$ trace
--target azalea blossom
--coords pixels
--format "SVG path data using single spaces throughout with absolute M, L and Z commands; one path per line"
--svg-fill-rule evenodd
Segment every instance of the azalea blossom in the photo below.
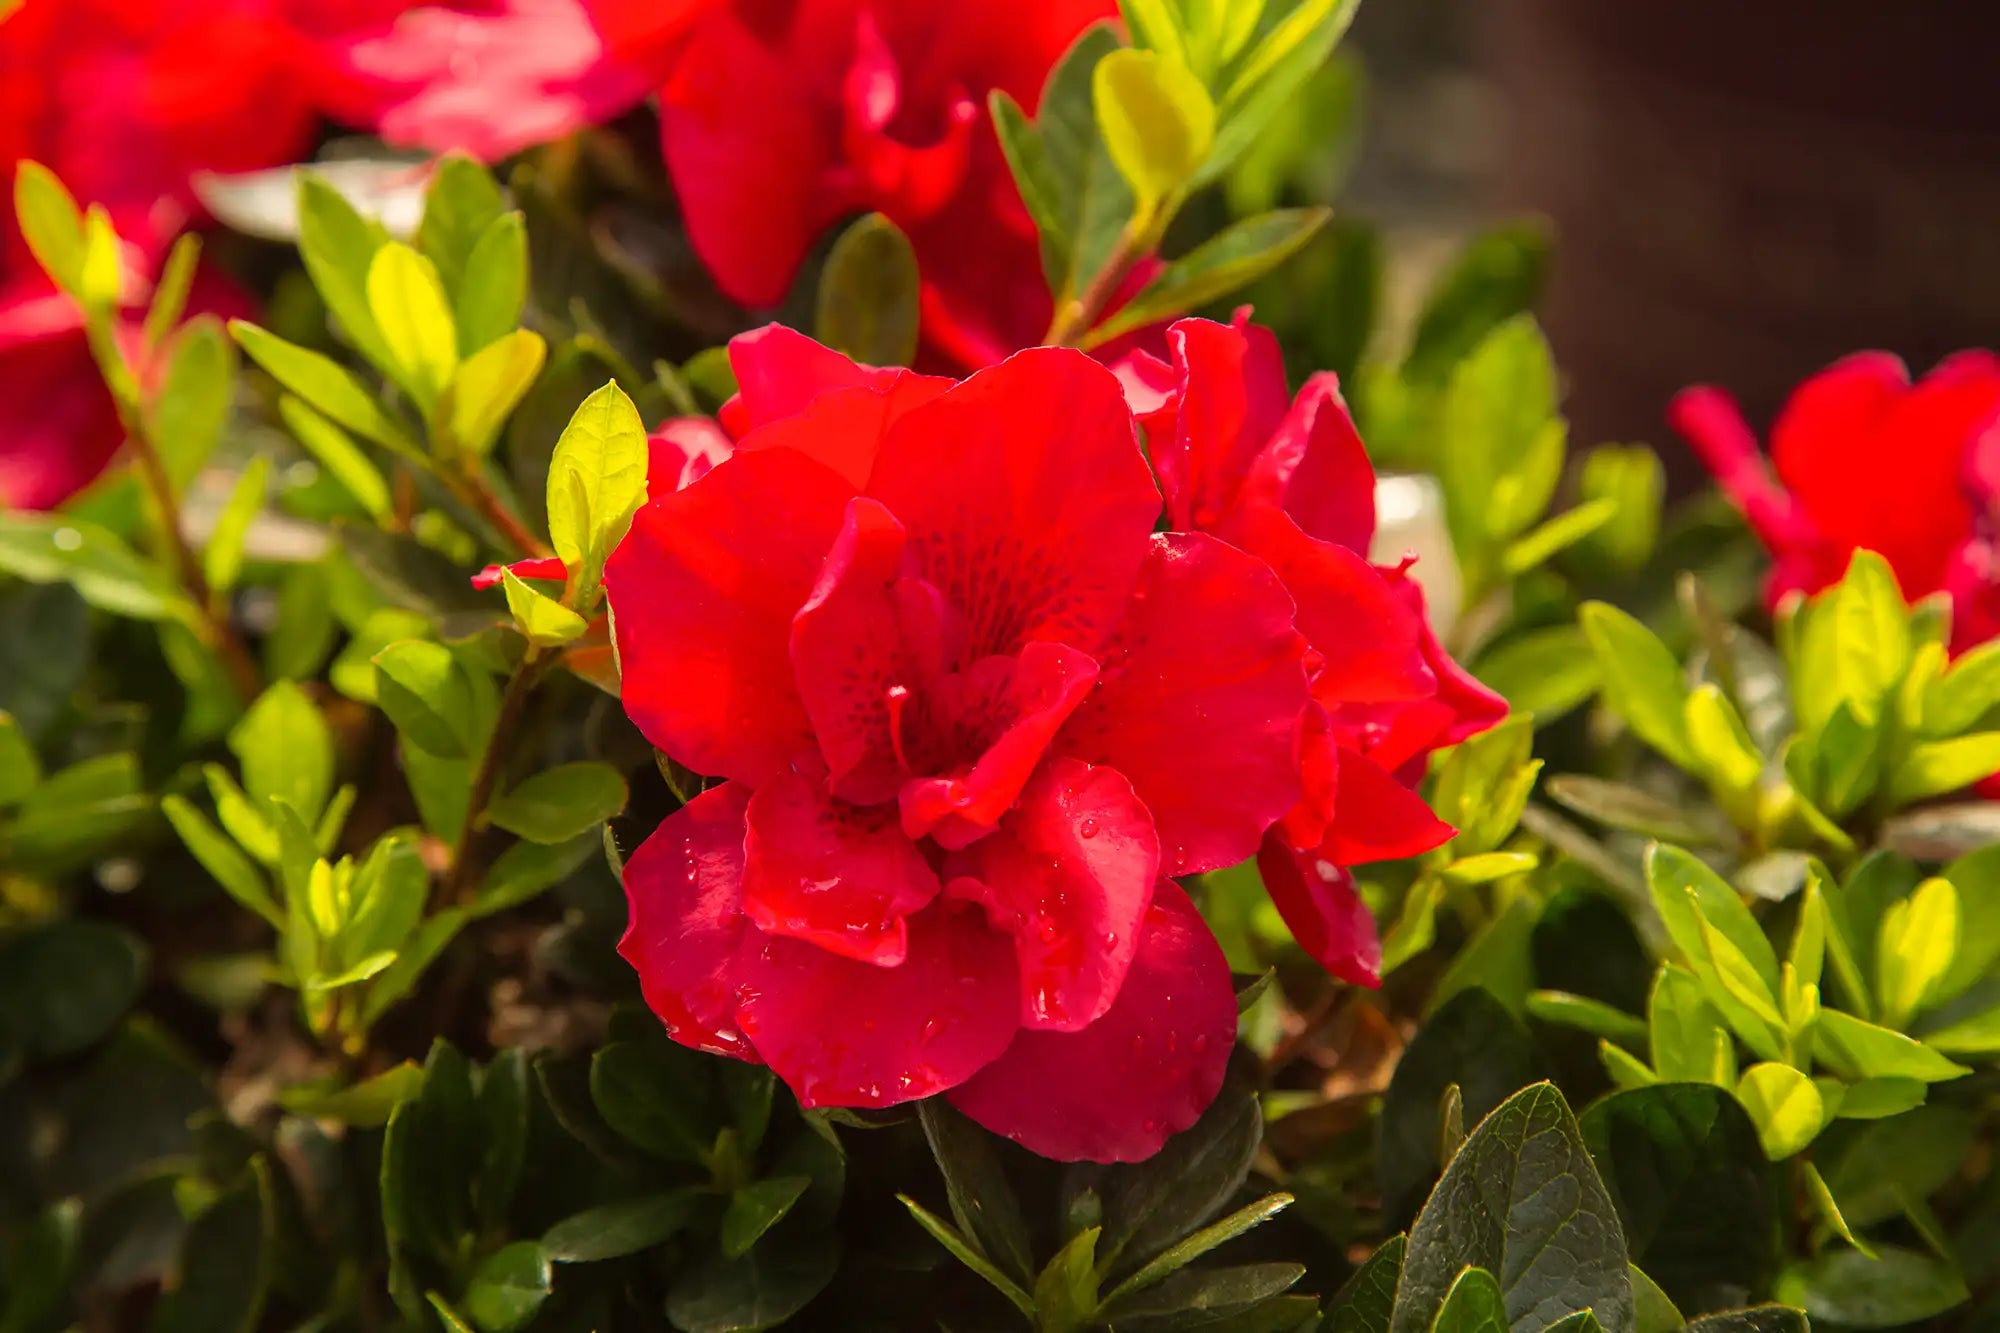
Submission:
M 766 1063 L 809 1105 L 885 1106 L 942 1092 L 973 1118 L 1053 1158 L 1141 1159 L 1197 1117 L 1219 1088 L 1236 1018 L 1221 950 L 1171 877 L 1240 863 L 1301 797 L 1297 732 L 1309 699 L 1305 647 L 1286 592 L 1267 564 L 1207 534 L 1155 532 L 1162 505 L 1117 379 L 1082 352 L 1033 348 L 962 382 L 856 366 L 788 331 L 770 330 L 733 346 L 743 393 L 725 416 L 742 432 L 731 452 L 682 489 L 656 487 L 605 571 L 629 714 L 653 743 L 687 768 L 723 779 L 664 822 L 625 866 L 632 924 L 621 947 L 671 1034 L 687 1045 Z
M 2000 566 L 1993 543 L 2000 524 L 2000 356 L 1969 350 L 1948 358 L 1915 383 L 1901 360 L 1885 352 L 1858 352 L 1799 385 L 1772 426 L 1768 466 L 1737 403 L 1721 388 L 1704 385 L 1685 389 L 1670 406 L 1669 416 L 1772 554 L 1774 563 L 1767 587 L 1772 606 L 1790 591 L 1814 592 L 1839 581 L 1856 549 L 1874 550 L 1890 564 L 1905 595 L 1913 600 L 1942 590 L 1953 602 L 1953 648 L 1959 651 L 2000 634 Z
M 1198 319 L 1179 320 L 1168 332 L 1171 363 L 1136 353 L 1120 368 L 1129 396 L 1144 422 L 1173 530 L 1213 534 L 1258 558 L 1276 573 L 1297 603 L 1297 625 L 1308 641 L 1312 700 L 1301 739 L 1302 798 L 1265 840 L 1258 859 L 1269 893 L 1303 947 L 1338 976 L 1369 985 L 1379 982 L 1380 945 L 1372 918 L 1355 893 L 1347 865 L 1421 854 L 1454 834 L 1415 791 L 1431 752 L 1483 730 L 1506 715 L 1505 701 L 1476 681 L 1444 652 L 1426 620 L 1422 593 L 1403 565 L 1382 569 L 1367 561 L 1375 525 L 1375 473 L 1332 374 L 1314 375 L 1292 399 L 1276 339 L 1250 322 L 1245 311 L 1229 325 Z
M 726 295 L 755 308 L 780 302 L 811 247 L 834 223 L 858 213 L 879 210 L 910 235 L 921 276 L 921 337 L 933 360 L 960 368 L 988 364 L 1042 340 L 1053 306 L 1041 269 L 1036 231 L 1001 152 L 987 112 L 988 93 L 1000 88 L 1032 112 L 1052 66 L 1088 25 L 1116 14 L 1114 0 L 1043 0 L 1027 5 L 994 0 L 767 0 L 721 8 L 697 24 L 661 96 L 664 152 L 694 247 Z

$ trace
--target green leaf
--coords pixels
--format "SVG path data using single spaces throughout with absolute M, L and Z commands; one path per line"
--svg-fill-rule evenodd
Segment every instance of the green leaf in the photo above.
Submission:
M 1708 991 L 1708 997 L 1746 1040 L 1755 1045 L 1759 1022 L 1770 1023 L 1780 979 L 1775 951 L 1735 891 L 1700 860 L 1676 847 L 1656 843 L 1647 854 L 1647 873 L 1651 899 L 1670 937 Z
M 1688 1323 L 1675 1305 L 1649 1276 L 1636 1265 L 1628 1265 L 1628 1272 L 1634 1294 L 1636 1314 L 1635 1333 L 1678 1333 Z
M 1566 808 L 1608 827 L 1668 841 L 1708 845 L 1727 840 L 1731 836 L 1727 827 L 1715 822 L 1702 823 L 1701 814 L 1625 784 L 1583 775 L 1559 774 L 1549 779 L 1543 789 L 1545 794 Z
M 1815 1034 L 1815 1053 L 1823 1062 L 1850 1078 L 1912 1078 L 1930 1082 L 1948 1081 L 1972 1072 L 1931 1048 L 1896 1031 L 1868 1023 L 1838 1010 L 1822 1010 Z
M 1468 1267 L 1452 1283 L 1431 1327 L 1431 1333 L 1507 1333 L 1509 1322 L 1499 1282 L 1483 1268 Z
M 1604 602 L 1586 602 L 1579 610 L 1579 623 L 1598 661 L 1605 703 L 1645 742 L 1680 767 L 1697 772 L 1701 765 L 1686 728 L 1685 705 L 1689 693 L 1679 665 L 1656 635 L 1631 616 Z
M 429 411 L 452 378 L 458 366 L 457 336 L 450 302 L 434 265 L 411 247 L 393 241 L 377 250 L 371 261 L 366 282 L 367 299 L 392 361 L 382 369 L 391 372 L 424 410 Z
M 1251 1264 L 1218 1269 L 1188 1269 L 1175 1274 L 1158 1285 L 1098 1310 L 1098 1319 L 1111 1322 L 1171 1316 L 1195 1327 L 1215 1327 L 1211 1320 L 1234 1315 L 1263 1315 L 1275 1303 L 1270 1299 L 1294 1286 L 1306 1271 L 1302 1264 L 1278 1262 Z M 1255 1328 L 1288 1329 L 1299 1327 L 1296 1315 Z M 1226 1330 L 1240 1330 L 1244 1325 L 1231 1321 L 1219 1325 Z M 1306 1308 L 1310 1311 L 1317 1302 L 1309 1302 Z
M 369 988 L 363 1010 L 363 1026 L 370 1026 L 395 1003 L 413 990 L 424 972 L 450 942 L 468 919 L 466 913 L 457 909 L 448 909 L 422 922 L 397 955 L 394 962 L 377 976 Z
M 1766 1155 L 1775 1162 L 1801 1151 L 1817 1136 L 1826 1119 L 1821 1093 L 1809 1077 L 1789 1065 L 1766 1061 L 1744 1071 L 1735 1094 L 1755 1124 Z
M 1984 716 L 2000 705 L 2000 641 L 1989 641 L 1973 648 L 1959 656 L 1942 676 L 1930 684 L 1925 694 L 1922 711 L 1923 734 L 1935 737 L 1950 737 L 1972 730 Z
M 1585 458 L 1578 489 L 1583 500 L 1610 503 L 1616 516 L 1583 542 L 1582 551 L 1586 556 L 1602 560 L 1611 570 L 1632 571 L 1643 567 L 1657 547 L 1665 487 L 1665 472 L 1658 453 L 1648 446 L 1608 444 L 1593 448 Z
M 1634 1309 L 1623 1236 L 1616 1210 L 1594 1168 L 1569 1108 L 1551 1084 L 1537 1084 L 1516 1094 L 1473 1129 L 1413 1226 L 1390 1325 L 1392 1333 L 1422 1333 L 1429 1329 L 1460 1270 L 1472 1264 L 1502 1275 L 1502 1293 L 1510 1324 L 1538 1328 L 1580 1310 L 1592 1310 L 1608 1333 L 1632 1333 Z
M 352 964 L 379 952 L 399 950 L 419 924 L 429 889 L 429 872 L 423 861 L 414 832 L 403 830 L 379 838 L 356 870 L 350 892 L 351 904 L 336 939 L 336 955 L 343 964 Z
M 286 393 L 279 400 L 279 413 L 294 438 L 370 517 L 379 521 L 392 513 L 390 490 L 379 469 L 341 428 L 297 398 Z
M 1174 0 L 1119 0 L 1119 10 L 1135 47 L 1158 52 L 1183 64 L 1190 64 Z
M 934 1215 L 906 1195 L 898 1194 L 898 1198 L 918 1224 L 961 1263 L 992 1286 L 1004 1296 L 1025 1316 L 1033 1320 L 1037 1313 L 1037 1300 L 1010 1277 L 1003 1273 L 974 1248 L 970 1242 L 947 1223 Z
M 42 771 L 38 757 L 12 714 L 0 711 L 0 808 L 16 805 L 31 792 L 42 779 Z
M 141 620 L 193 622 L 197 616 L 192 603 L 164 570 L 141 559 L 111 531 L 70 515 L 0 511 L 0 571 L 36 584 L 69 584 L 88 604 L 110 613 Z
M 109 923 L 90 919 L 60 919 L 19 929 L 0 940 L 0 1029 L 22 1044 L 31 1059 L 61 1059 L 81 1053 L 107 1036 L 136 1000 L 147 977 L 148 953 L 140 939 Z
M 841 233 L 828 254 L 818 290 L 815 329 L 817 340 L 864 364 L 879 366 L 908 366 L 915 357 L 918 332 L 918 268 L 909 239 L 895 223 L 880 213 L 870 213 L 856 220 Z
M 1407 1248 L 1407 1237 L 1399 1234 L 1380 1244 L 1334 1296 L 1326 1311 L 1328 1333 L 1388 1333 L 1394 1300 Z
M 624 1138 L 658 1157 L 674 1162 L 701 1163 L 714 1140 L 715 1130 L 709 1123 L 708 1108 L 701 1101 L 702 1088 L 687 1081 L 687 1067 L 677 1049 L 656 1044 L 619 1041 L 602 1048 L 592 1059 L 590 1081 L 593 1099 L 604 1120 Z
M 980 1128 L 940 1098 L 929 1098 L 918 1103 L 919 1116 L 933 1155 L 944 1178 L 951 1210 L 959 1229 L 980 1252 L 1015 1281 L 1026 1284 L 1033 1278 L 1033 1256 L 1023 1212 L 1000 1164 L 993 1140 Z
M 185 488 L 213 454 L 228 423 L 233 404 L 236 361 L 234 349 L 216 320 L 203 316 L 182 328 L 165 348 L 165 372 L 159 388 L 146 405 L 151 431 L 171 483 L 177 491 Z
M 488 807 L 486 817 L 492 824 L 536 843 L 549 844 L 568 842 L 622 811 L 627 799 L 627 787 L 622 775 L 608 764 L 579 760 L 529 776 Z
M 1517 1017 L 1487 991 L 1476 986 L 1460 991 L 1431 1014 L 1418 1030 L 1395 1067 L 1383 1100 L 1376 1157 L 1385 1217 L 1392 1226 L 1414 1217 L 1442 1167 L 1436 1132 L 1440 1102 L 1449 1087 L 1458 1087 L 1467 1121 L 1478 1122 L 1539 1075 L 1539 1065 L 1530 1036 Z
M 458 291 L 454 309 L 459 351 L 470 357 L 518 328 L 522 320 L 529 287 L 529 257 L 525 224 L 521 213 L 509 212 L 494 219 L 481 234 L 467 258 L 465 279 Z
M 1876 1257 L 1874 1249 L 1854 1234 L 1821 1174 L 1811 1161 L 1801 1163 L 1807 1197 L 1821 1221 L 1853 1248 L 1871 1257 Z
M 1912 646 L 1907 610 L 1893 572 L 1880 554 L 1860 548 L 1852 557 L 1845 576 L 1832 594 L 1836 697 L 1850 706 L 1859 722 L 1872 726 L 1880 716 L 1882 705 L 1897 687 L 1909 663 Z
M 476 1174 L 483 1145 L 476 1124 L 476 1103 L 470 1067 L 464 1056 L 442 1039 L 433 1044 L 425 1065 L 421 1094 L 398 1105 L 391 1115 L 381 1147 L 380 1190 L 384 1231 L 392 1254 L 415 1254 L 442 1260 L 459 1255 L 472 1225 L 469 1181 Z
M 1527 1014 L 1541 1021 L 1576 1028 L 1606 1039 L 1643 1048 L 1648 1040 L 1648 1028 L 1644 1021 L 1615 1007 L 1587 997 L 1554 990 L 1538 990 L 1529 994 L 1526 1003 Z
M 738 1260 L 728 1261 L 716 1256 L 683 1269 L 667 1294 L 666 1313 L 674 1328 L 684 1333 L 742 1333 L 775 1327 L 803 1309 L 832 1281 L 839 1262 L 839 1244 L 833 1235 L 824 1233 L 758 1246 Z
M 1276 210 L 1234 223 L 1192 251 L 1166 265 L 1146 286 L 1083 339 L 1081 346 L 1095 347 L 1133 330 L 1166 321 L 1219 300 L 1264 276 L 1304 247 L 1331 217 L 1331 210 L 1321 207 Z
M 1721 689 L 1713 683 L 1702 683 L 1689 694 L 1685 704 L 1685 723 L 1689 742 L 1700 761 L 1700 770 L 1741 823 L 1753 823 L 1756 818 L 1758 789 L 1765 761 L 1751 738 L 1740 715 Z
M 1515 712 L 1531 714 L 1536 726 L 1544 726 L 1560 718 L 1591 697 L 1601 685 L 1594 656 L 1580 628 L 1573 625 L 1556 625 L 1507 636 L 1479 657 L 1473 671 L 1479 680 L 1505 697 Z
M 262 1171 L 216 1198 L 190 1225 L 182 1245 L 175 1276 L 154 1315 L 151 1327 L 157 1333 L 252 1333 L 259 1325 L 274 1267 L 273 1240 L 265 1223 L 269 1206 L 265 1198 Z
M 559 1222 L 543 1235 L 540 1245 L 556 1263 L 585 1263 L 615 1259 L 654 1248 L 687 1228 L 695 1217 L 698 1195 L 692 1187 L 593 1207 Z
M 447 647 L 426 640 L 410 639 L 391 644 L 375 655 L 377 701 L 406 740 L 428 753 L 444 759 L 464 759 L 484 749 L 485 739 L 475 710 L 468 672 Z
M 1258 1099 L 1246 1085 L 1232 1078 L 1193 1127 L 1171 1138 L 1153 1158 L 1110 1172 L 1102 1185 L 1106 1275 L 1117 1276 L 1133 1271 L 1215 1216 L 1241 1189 L 1262 1138 L 1263 1121 Z
M 1538 222 L 1507 223 L 1476 238 L 1461 251 L 1427 296 L 1401 368 L 1403 376 L 1415 385 L 1443 385 L 1455 366 L 1474 351 L 1493 330 L 1530 309 L 1544 282 L 1552 248 L 1546 227 Z
M 380 224 L 362 216 L 332 184 L 313 171 L 297 172 L 300 257 L 334 320 L 371 365 L 388 365 L 391 356 L 368 303 L 366 284 L 374 256 L 390 239 Z
M 293 1114 L 336 1121 L 355 1128 L 373 1128 L 386 1125 L 397 1106 L 421 1093 L 424 1076 L 423 1068 L 407 1060 L 352 1086 L 325 1088 L 306 1085 L 283 1088 L 278 1099 L 285 1109 Z
M 1154 226 L 1164 210 L 1170 211 L 1210 153 L 1216 134 L 1216 109 L 1205 87 L 1185 66 L 1155 52 L 1126 49 L 1105 54 L 1093 71 L 1093 103 L 1098 125 L 1115 165 L 1131 189 L 1136 207 L 1135 224 L 1142 229 Z
M 1172 1246 L 1122 1282 L 1104 1298 L 1107 1303 L 1115 1302 L 1155 1285 L 1210 1251 L 1260 1225 L 1288 1207 L 1295 1200 L 1290 1194 L 1278 1193 L 1266 1196 L 1193 1233 Z
M 1004 88 L 990 91 L 988 105 L 995 132 L 1020 194 L 1037 227 L 1044 272 L 1052 288 L 1060 290 L 1068 278 L 1070 260 L 1069 205 L 1072 183 L 1059 179 L 1043 134 Z
M 1975 1059 L 2000 1055 L 2000 1007 L 1989 1009 L 1925 1034 L 1923 1040 L 1925 1045 L 1946 1055 Z
M 2000 770 L 2000 732 L 1989 731 L 1912 746 L 1889 777 L 1888 799 L 1897 806 L 1964 789 Z
M 241 766 L 244 787 L 251 797 L 259 802 L 284 801 L 308 824 L 318 820 L 333 789 L 335 762 L 332 733 L 320 710 L 296 683 L 281 680 L 268 687 L 230 731 L 228 741 Z
M 1934 878 L 1922 882 L 1912 894 L 1890 904 L 1881 919 L 1875 954 L 1875 993 L 1881 1007 L 1881 1024 L 1900 1031 L 1925 1005 L 1948 971 L 1959 944 L 1959 895 L 1950 880 Z
M 530 842 L 515 843 L 499 856 L 487 871 L 468 913 L 475 919 L 520 905 L 569 878 L 588 861 L 599 848 L 599 839 L 586 833 L 565 843 L 546 845 Z
M 724 1212 L 719 1235 L 724 1257 L 731 1260 L 740 1258 L 789 1212 L 812 1183 L 810 1176 L 774 1176 L 743 1186 L 732 1192 Z
M 1036 124 L 1050 178 L 1059 185 L 1061 214 L 1065 221 L 1057 246 L 1046 229 L 1043 234 L 1043 263 L 1058 304 L 1075 297 L 1104 266 L 1135 206 L 1131 189 L 1114 163 L 1097 121 L 1094 105 L 1094 70 L 1103 57 L 1121 48 L 1121 41 L 1110 22 L 1092 25 L 1075 40 L 1043 84 Z
M 1608 499 L 1586 501 L 1548 520 L 1508 545 L 1502 553 L 1501 568 L 1509 577 L 1518 578 L 1538 568 L 1552 558 L 1596 533 L 1616 516 L 1616 505 Z
M 481 458 L 490 453 L 506 421 L 536 381 L 545 363 L 546 345 L 543 339 L 533 332 L 518 329 L 494 339 L 463 361 L 439 400 L 437 416 L 452 448 L 471 458 Z
M 1533 984 L 1533 964 L 1530 952 L 1537 912 L 1531 899 L 1520 896 L 1478 930 L 1457 955 L 1435 985 L 1430 1003 L 1438 1006 L 1470 986 L 1482 987 L 1512 1009 L 1521 1009 Z
M 1716 1292 L 1766 1289 L 1779 1260 L 1777 1199 L 1756 1126 L 1730 1091 L 1703 1084 L 1669 1083 L 1613 1093 L 1590 1106 L 1580 1118 L 1580 1131 L 1619 1213 L 1633 1263 L 1643 1266 L 1649 1278 L 1677 1304 L 1699 1309 L 1712 1302 Z
M 286 341 L 245 320 L 231 320 L 228 327 L 240 347 L 278 383 L 337 424 L 408 458 L 422 458 L 422 451 L 351 374 L 329 358 Z
M 585 399 L 561 435 L 550 463 L 547 494 L 550 534 L 556 552 L 568 567 L 573 588 L 593 589 L 606 557 L 623 537 L 635 512 L 646 499 L 649 456 L 645 428 L 632 402 L 614 380 Z
M 1193 184 L 1199 188 L 1218 178 L 1258 141 L 1275 115 L 1298 95 L 1304 84 L 1324 64 L 1353 19 L 1360 0 L 1303 0 L 1267 31 L 1233 71 L 1220 103 L 1215 141 Z
M 1725 1311 L 1699 1317 L 1686 1323 L 1687 1333 L 1810 1333 L 1810 1325 L 1803 1312 L 1795 1308 L 1774 1304 L 1765 1304 L 1744 1309 Z
M 1551 353 L 1541 332 L 1531 318 L 1521 317 L 1496 327 L 1451 374 L 1443 406 L 1440 474 L 1454 547 L 1478 583 L 1503 545 L 1524 532 L 1545 513 L 1559 479 L 1564 456 L 1566 427 L 1556 409 L 1556 382 Z
M 17 167 L 14 185 L 14 209 L 20 232 L 36 262 L 57 286 L 74 298 L 82 292 L 85 247 L 83 217 L 74 198 L 52 171 L 36 162 L 22 158 Z
M 520 1241 L 507 1245 L 485 1258 L 472 1273 L 460 1305 L 465 1315 L 481 1333 L 509 1333 L 526 1325 L 545 1303 L 552 1290 L 553 1276 L 550 1257 L 536 1241 Z
M 262 874 L 248 857 L 188 801 L 176 795 L 168 795 L 161 798 L 160 809 L 188 850 L 236 902 L 254 912 L 280 931 L 285 928 L 284 917 L 272 897 Z
M 70 1292 L 80 1247 L 83 1209 L 80 1199 L 66 1199 L 44 1209 L 20 1230 L 5 1265 L 9 1288 L 0 1299 L 0 1328 L 9 1333 L 23 1333 L 49 1326 Z
M 210 589 L 220 596 L 234 588 L 241 571 L 245 544 L 251 526 L 264 502 L 271 472 L 271 458 L 267 455 L 257 455 L 245 466 L 229 499 L 219 514 L 203 553 L 204 575 Z
M 1089 1227 L 1072 1236 L 1043 1269 L 1035 1283 L 1033 1296 L 1038 1328 L 1071 1329 L 1085 1327 L 1097 1303 L 1098 1280 L 1096 1275 L 1095 1252 L 1100 1233 L 1099 1228 Z
M 1931 1254 L 1884 1245 L 1873 1258 L 1854 1249 L 1831 1249 L 1787 1269 L 1779 1278 L 1773 1293 L 1779 1301 L 1802 1308 L 1812 1320 L 1857 1328 L 1896 1327 L 1936 1316 L 1959 1306 L 1969 1298 L 1965 1282 L 1955 1265 Z
M 468 257 L 486 228 L 506 211 L 506 201 L 497 183 L 482 164 L 461 152 L 450 152 L 437 161 L 427 190 L 423 214 L 416 237 L 421 253 L 433 263 L 447 292 L 455 296 L 463 292 Z
M 507 603 L 517 628 L 531 643 L 541 647 L 557 647 L 573 641 L 584 634 L 589 626 L 584 618 L 560 602 L 538 591 L 522 580 L 510 569 L 502 569 L 502 579 Z

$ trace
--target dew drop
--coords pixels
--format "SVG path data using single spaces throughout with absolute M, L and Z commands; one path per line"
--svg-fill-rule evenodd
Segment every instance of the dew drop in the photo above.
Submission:
M 1095 837 L 1098 831 L 1097 821 L 1091 817 L 1086 817 L 1081 822 L 1078 829 L 1079 836 L 1084 839 L 1090 839 Z

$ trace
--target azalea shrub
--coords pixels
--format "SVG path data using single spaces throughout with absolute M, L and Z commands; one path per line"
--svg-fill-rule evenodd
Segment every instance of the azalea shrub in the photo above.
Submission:
M 1661 409 L 1720 485 L 1669 507 L 1660 458 L 1641 443 L 1570 445 L 1553 354 L 1531 315 L 1551 241 L 1530 221 L 1473 237 L 1406 319 L 1385 319 L 1382 238 L 1334 212 L 1364 84 L 1342 42 L 1353 0 L 543 0 L 0 4 L 0 154 L 13 188 L 0 259 L 0 1332 L 987 1330 L 1725 1333 L 1977 1325 L 2000 1311 L 2000 1186 L 1990 1145 L 2000 1030 L 2000 626 L 1992 530 L 2000 478 L 2000 361 L 1969 351 L 1915 377 L 1888 353 L 1861 352 L 1804 383 L 1761 441 L 1722 387 L 1695 386 Z

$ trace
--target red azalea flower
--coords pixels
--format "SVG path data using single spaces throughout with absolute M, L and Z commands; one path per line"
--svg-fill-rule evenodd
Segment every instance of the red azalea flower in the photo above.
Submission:
M 342 46 L 341 57 L 370 109 L 365 116 L 390 141 L 440 151 L 460 149 L 491 160 L 613 118 L 637 105 L 667 79 L 690 24 L 725 0 L 470 0 L 466 3 L 417 7 L 390 26 L 361 34 Z
M 1145 426 L 1173 530 L 1213 534 L 1266 562 L 1297 603 L 1297 625 L 1310 644 L 1311 704 L 1301 742 L 1302 799 L 1265 838 L 1258 860 L 1274 902 L 1306 950 L 1337 975 L 1364 984 L 1378 984 L 1379 940 L 1344 866 L 1426 852 L 1454 834 L 1413 790 L 1432 751 L 1483 730 L 1505 715 L 1507 705 L 1449 659 L 1428 627 L 1421 592 L 1402 566 L 1378 569 L 1366 560 L 1375 525 L 1373 468 L 1331 373 L 1312 376 L 1294 400 L 1288 393 L 1280 352 L 1270 331 L 1250 324 L 1244 311 L 1231 326 L 1200 319 L 1179 320 L 1168 332 L 1171 365 L 1139 353 L 1121 367 L 1121 378 Z
M 766 330 L 732 346 L 744 392 L 729 414 L 743 431 L 732 452 L 683 489 L 656 488 L 606 570 L 628 712 L 653 743 L 687 767 L 727 779 L 669 818 L 626 865 L 632 924 L 621 947 L 676 1040 L 769 1065 L 810 1105 L 883 1106 L 942 1092 L 981 1123 L 1053 1158 L 1140 1159 L 1194 1120 L 1219 1087 L 1236 1020 L 1227 967 L 1213 938 L 1170 877 L 1240 862 L 1301 794 L 1296 752 L 1308 687 L 1289 597 L 1268 568 L 1212 536 L 1154 533 L 1160 502 L 1115 377 L 1071 349 L 1030 349 L 961 383 L 854 366 L 797 336 Z M 805 384 L 784 377 L 800 364 L 819 367 Z
M 1946 590 L 1954 600 L 1953 647 L 1963 649 L 2000 633 L 2000 584 L 1996 584 L 1992 542 L 2000 495 L 2000 356 L 1969 350 L 1948 358 L 1914 384 L 1901 360 L 1881 351 L 1853 354 L 1798 386 L 1770 433 L 1774 478 L 1737 403 L 1719 387 L 1697 386 L 1681 392 L 1669 407 L 1669 420 L 1716 477 L 1775 559 L 1767 590 L 1773 605 L 1789 591 L 1813 592 L 1839 581 L 1855 549 L 1872 549 L 1889 561 L 1907 598 Z
M 880 210 L 911 236 L 922 276 L 921 327 L 926 349 L 942 363 L 978 367 L 1040 342 L 1052 315 L 1033 224 L 1016 190 L 986 113 L 988 92 L 998 87 L 1032 110 L 1051 67 L 1086 26 L 1115 12 L 1113 0 L 1044 0 L 1031 6 L 990 0 L 744 0 L 699 22 L 661 98 L 665 160 L 681 198 L 691 242 L 724 292 L 747 306 L 768 307 L 782 299 L 810 247 L 839 219 Z

